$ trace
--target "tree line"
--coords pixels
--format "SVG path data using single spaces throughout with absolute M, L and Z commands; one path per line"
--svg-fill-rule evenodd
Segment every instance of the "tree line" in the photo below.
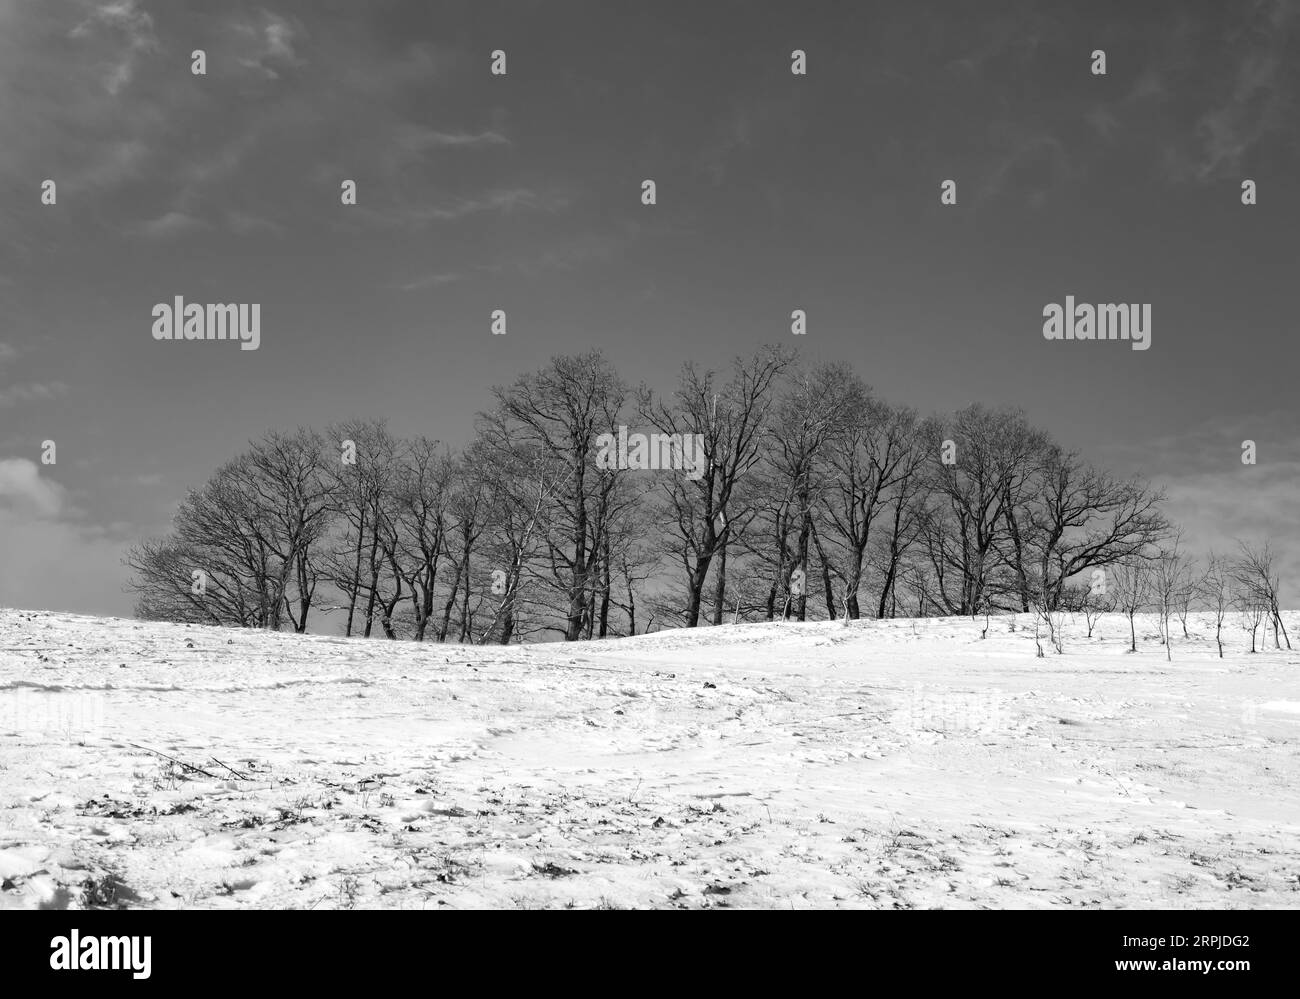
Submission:
M 1195 573 L 1161 507 L 1163 494 L 1139 477 L 1120 478 L 1062 447 L 1016 408 L 973 405 L 954 413 L 928 416 L 881 398 L 845 363 L 806 367 L 791 349 L 764 347 L 719 372 L 686 362 L 671 392 L 630 385 L 598 351 L 562 357 L 493 390 L 469 443 L 457 450 L 428 437 L 397 438 L 382 420 L 350 420 L 319 430 L 271 431 L 221 467 L 180 503 L 170 535 L 140 543 L 126 557 L 140 618 L 305 632 L 322 613 L 342 614 L 345 634 L 473 643 L 600 638 L 727 622 L 1038 612 L 1049 631 L 1061 611 L 1166 609 L 1165 622 L 1189 601 L 1255 614 L 1283 635 L 1271 550 L 1245 546 L 1234 558 L 1213 557 L 1203 574 Z M 597 466 L 596 438 L 628 425 L 664 434 L 702 434 L 708 461 L 702 475 Z

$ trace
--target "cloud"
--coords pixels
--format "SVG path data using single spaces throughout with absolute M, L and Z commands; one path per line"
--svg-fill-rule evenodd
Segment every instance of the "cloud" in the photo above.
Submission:
M 1258 3 L 1230 36 L 1224 56 L 1231 61 L 1221 74 L 1201 74 L 1205 80 L 1225 80 L 1203 103 L 1207 107 L 1194 122 L 1195 141 L 1177 141 L 1166 150 L 1165 166 L 1172 179 L 1207 184 L 1228 177 L 1237 178 L 1261 148 L 1271 141 L 1293 142 L 1297 133 L 1296 94 L 1300 79 L 1294 55 L 1297 5 L 1287 0 L 1274 3 Z
M 262 11 L 260 23 L 236 21 L 230 26 L 236 34 L 243 37 L 245 44 L 241 46 L 242 52 L 235 60 L 238 65 L 255 70 L 269 80 L 279 79 L 281 70 L 304 65 L 304 61 L 297 56 L 295 45 L 300 29 L 281 16 L 268 11 Z
M 1102 139 L 1109 140 L 1120 127 L 1120 122 L 1114 113 L 1103 107 L 1096 107 L 1085 113 L 1085 120 Z
M 1238 539 L 1257 543 L 1270 538 L 1277 552 L 1289 605 L 1300 603 L 1300 541 L 1295 532 L 1294 498 L 1300 491 L 1300 423 L 1294 414 L 1279 412 L 1244 415 L 1239 418 L 1208 421 L 1178 433 L 1153 439 L 1137 440 L 1109 448 L 1125 466 L 1143 468 L 1166 491 L 1165 514 L 1185 530 L 1185 545 L 1195 554 L 1202 557 L 1210 550 L 1225 554 L 1236 553 Z M 1257 442 L 1257 465 L 1242 465 L 1242 443 L 1248 439 Z
M 431 287 L 439 287 L 464 280 L 464 274 L 451 272 L 449 273 L 436 273 L 427 275 L 399 286 L 401 291 L 411 291 L 420 290 Z
M 532 276 L 549 269 L 568 271 L 590 264 L 607 261 L 619 250 L 634 240 L 638 231 L 636 226 L 627 226 L 621 234 L 606 234 L 589 233 L 576 235 L 566 239 L 553 240 L 542 253 L 531 258 L 518 261 L 516 265 L 520 272 Z
M 430 149 L 441 148 L 460 148 L 480 146 L 509 145 L 509 139 L 496 130 L 489 130 L 477 133 L 457 132 L 445 132 L 423 126 L 408 123 L 400 127 L 395 141 L 400 148 L 411 153 L 421 153 Z
M 162 91 L 146 86 L 141 56 L 155 47 L 151 18 L 132 3 L 123 2 L 76 8 L 87 15 L 69 29 L 68 3 L 21 4 L 0 33 L 0 117 L 9 140 L 0 144 L 0 176 L 11 178 L 56 178 L 60 195 L 117 188 L 146 176 L 153 141 L 169 129 L 167 106 L 179 100 L 183 86 Z M 120 92 L 131 81 L 130 99 Z
M 0 408 L 15 406 L 22 403 L 51 401 L 66 395 L 68 387 L 64 383 L 56 381 L 47 383 L 19 383 L 0 390 Z
M 44 475 L 42 466 L 24 458 L 6 458 L 0 460 L 0 606 L 66 610 L 88 613 L 129 614 L 131 600 L 123 591 L 124 573 L 122 563 L 132 531 L 131 525 L 118 523 L 106 527 L 79 522 L 83 514 L 73 503 L 69 490 Z
M 415 221 L 420 222 L 453 220 L 484 212 L 510 212 L 521 209 L 554 212 L 561 210 L 568 204 L 567 200 L 556 196 L 544 196 L 527 189 L 516 188 L 496 191 L 474 198 L 462 198 L 442 206 L 429 206 L 412 208 L 411 215 Z
M 360 206 L 348 213 L 375 225 L 411 229 L 420 229 L 437 222 L 449 222 L 484 213 L 509 213 L 520 210 L 557 213 L 570 205 L 569 199 L 559 195 L 544 195 L 525 188 L 495 190 L 475 197 L 459 198 L 435 205 L 402 205 L 392 209 L 381 210 Z
M 163 239 L 172 238 L 197 229 L 206 228 L 206 223 L 190 215 L 177 211 L 169 211 L 161 216 L 144 222 L 132 223 L 126 227 L 127 234 L 141 236 L 152 239 Z
M 61 185 L 62 191 L 77 192 L 115 187 L 141 176 L 148 156 L 148 147 L 139 140 L 107 141 L 94 155 L 89 163 L 71 173 Z
M 118 47 L 111 52 L 103 79 L 103 85 L 110 95 L 116 96 L 134 77 L 137 60 L 140 54 L 154 50 L 158 47 L 151 15 L 139 9 L 136 0 L 114 0 L 94 7 L 90 15 L 75 26 L 69 33 L 70 38 L 82 40 L 106 36 Z
M 283 235 L 285 231 L 284 227 L 277 223 L 267 219 L 247 213 L 238 211 L 231 211 L 226 214 L 226 223 L 230 230 L 238 235 L 254 235 L 258 234 Z
M 1053 26 L 1051 13 L 1026 9 L 1014 17 L 983 16 L 962 24 L 952 31 L 952 36 L 959 39 L 965 51 L 945 65 L 944 70 L 959 76 L 971 76 L 981 79 L 1002 79 L 1022 74 L 1025 66 L 1037 56 Z
M 701 150 L 694 158 L 694 167 L 705 175 L 713 186 L 720 186 L 727 178 L 732 161 L 745 165 L 753 165 L 753 148 L 766 139 L 784 142 L 802 125 L 802 110 L 797 98 L 783 97 L 778 99 L 741 98 L 733 100 L 732 105 L 712 123 L 708 137 Z
M 462 151 L 510 146 L 511 142 L 500 130 L 490 129 L 478 132 L 456 131 L 445 131 L 409 122 L 403 122 L 396 125 L 384 155 L 384 168 L 390 174 L 398 174 L 412 164 L 422 161 L 429 153 L 436 151 Z
M 437 79 L 467 62 L 467 55 L 429 42 L 417 42 L 406 46 L 398 55 L 388 54 L 380 61 L 367 63 L 353 61 L 345 62 L 341 82 L 349 92 L 356 92 L 369 103 L 376 98 L 392 98 L 414 88 L 425 88 Z
M 341 178 L 360 176 L 370 199 L 382 191 L 391 201 L 371 200 L 354 214 L 389 227 L 416 231 L 435 223 L 511 210 L 556 210 L 557 201 L 533 194 L 521 179 L 501 182 L 465 165 L 431 172 L 421 164 L 429 156 L 509 150 L 512 142 L 491 107 L 477 109 L 467 123 L 429 118 L 428 94 L 478 63 L 463 45 L 396 40 L 363 8 L 343 17 L 299 20 L 252 5 L 202 14 L 200 38 L 185 24 L 193 18 L 141 0 L 51 0 L 47 3 L 17 3 L 0 18 L 0 121 L 9 140 L 0 143 L 0 181 L 24 186 L 34 178 L 57 178 L 60 196 L 93 194 L 99 210 L 74 217 L 87 236 L 165 240 L 218 229 L 240 236 L 288 235 L 282 221 L 322 195 L 309 180 L 325 166 L 333 193 Z M 30 251 L 50 238 L 49 226 L 9 221 L 0 206 L 0 221 L 10 251 Z M 188 53 L 197 46 L 208 52 L 208 78 L 190 75 Z M 411 218 L 402 218 L 407 203 L 427 206 Z M 309 215 L 333 225 L 333 215 Z
M 1296 547 L 1293 517 L 1288 513 L 1300 488 L 1300 461 L 1266 463 L 1213 473 L 1203 473 L 1168 482 L 1165 508 L 1170 517 L 1186 530 L 1185 539 L 1197 553 L 1203 555 L 1211 550 L 1221 554 L 1236 554 L 1238 540 L 1254 543 L 1270 540 L 1277 554 L 1287 604 L 1293 607 L 1300 598 L 1300 548 Z
M 1061 140 L 1051 133 L 1043 132 L 1020 134 L 1020 129 L 1014 128 L 1006 143 L 1010 148 L 989 170 L 979 189 L 979 197 L 981 201 L 994 199 L 1004 194 L 1013 192 L 1034 207 L 1042 207 L 1050 193 L 1071 179 L 1076 172 Z
M 58 483 L 42 478 L 40 467 L 28 459 L 10 458 L 0 460 L 0 505 L 22 514 L 45 518 L 56 518 L 65 512 L 67 506 L 66 491 Z
M 292 43 L 294 31 L 284 19 L 272 14 L 267 14 L 267 22 L 263 32 L 269 56 L 293 61 L 295 57 Z
M 124 572 L 122 561 L 129 543 L 110 532 L 86 529 L 80 526 L 7 507 L 0 496 L 0 606 L 123 615 L 131 612 L 131 598 L 123 592 Z

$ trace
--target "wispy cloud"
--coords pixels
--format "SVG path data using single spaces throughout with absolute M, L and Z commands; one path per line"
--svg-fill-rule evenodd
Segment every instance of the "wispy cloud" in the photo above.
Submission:
M 0 389 L 0 408 L 10 407 L 25 403 L 51 401 L 63 397 L 67 392 L 66 384 L 56 381 L 51 382 L 39 382 L 21 383 Z
M 1259 149 L 1270 141 L 1293 142 L 1300 130 L 1297 112 L 1300 72 L 1296 58 L 1298 6 L 1291 0 L 1255 3 L 1224 47 L 1224 58 L 1229 60 L 1224 73 L 1209 74 L 1203 71 L 1212 54 L 1194 53 L 1191 62 L 1200 78 L 1223 81 L 1208 96 L 1207 107 L 1194 122 L 1193 138 L 1173 142 L 1166 148 L 1165 166 L 1172 179 L 1207 184 L 1227 177 L 1238 178 Z
M 128 225 L 126 230 L 128 234 L 154 239 L 164 239 L 173 238 L 194 230 L 205 228 L 206 224 L 202 220 L 178 211 L 170 211 L 153 219 Z
M 229 211 L 224 218 L 228 229 L 238 235 L 283 235 L 286 230 L 282 225 L 265 218 L 240 211 Z
M 1079 168 L 1071 159 L 1061 139 L 1047 131 L 1028 131 L 1017 127 L 1009 130 L 1001 142 L 1004 152 L 990 164 L 978 190 L 979 200 L 988 201 L 1010 193 L 1023 199 L 1032 207 L 1041 207 L 1053 191 L 1076 176 Z
M 70 31 L 69 36 L 74 39 L 88 39 L 106 36 L 112 40 L 113 49 L 108 58 L 108 66 L 103 77 L 103 85 L 109 94 L 116 96 L 134 78 L 137 61 L 142 54 L 157 49 L 158 45 L 152 17 L 140 8 L 135 0 L 113 0 L 92 7 L 91 13 Z
M 542 194 L 523 187 L 491 191 L 480 196 L 455 198 L 439 204 L 425 205 L 400 205 L 382 209 L 359 206 L 349 214 L 376 226 L 409 229 L 423 229 L 434 223 L 450 222 L 485 213 L 499 213 L 506 214 L 517 211 L 560 212 L 570 205 L 569 198 L 556 194 Z
M 475 108 L 469 124 L 428 120 L 428 90 L 467 70 L 470 56 L 452 44 L 393 41 L 368 14 L 313 21 L 311 31 L 299 19 L 253 5 L 202 14 L 201 31 L 173 31 L 184 20 L 140 0 L 55 0 L 7 8 L 0 29 L 0 121 L 8 138 L 0 144 L 0 179 L 23 186 L 47 176 L 57 180 L 61 204 L 94 195 L 97 211 L 78 213 L 74 224 L 108 235 L 167 241 L 204 229 L 248 237 L 286 234 L 283 220 L 305 205 L 336 204 L 339 180 L 357 177 L 363 192 L 356 221 L 412 230 L 483 214 L 559 210 L 558 200 L 536 193 L 528 178 L 485 175 L 472 166 L 427 169 L 427 157 L 509 149 L 512 141 L 491 106 Z M 49 231 L 5 224 L 8 249 L 30 255 Z M 192 48 L 206 50 L 208 77 L 188 72 Z M 407 217 L 405 205 L 423 205 Z
M 476 133 L 442 131 L 424 126 L 409 123 L 401 126 L 395 139 L 397 145 L 407 152 L 418 153 L 437 148 L 467 148 L 481 146 L 510 145 L 509 140 L 500 131 L 488 130 Z
M 63 178 L 62 187 L 65 193 L 78 193 L 100 189 L 111 189 L 123 183 L 143 176 L 148 156 L 148 148 L 144 142 L 137 139 L 108 140 L 94 152 L 93 157 Z
M 459 282 L 465 280 L 465 274 L 458 272 L 446 272 L 429 274 L 398 286 L 401 291 L 414 291 L 445 286 L 446 285 Z
M 418 221 L 446 221 L 484 212 L 509 212 L 520 210 L 555 212 L 562 210 L 568 203 L 567 199 L 553 195 L 543 195 L 528 189 L 514 188 L 495 191 L 474 198 L 461 198 L 441 206 L 423 206 L 412 209 L 411 214 Z
M 258 20 L 249 22 L 238 18 L 231 25 L 233 32 L 242 39 L 241 51 L 235 60 L 239 66 L 252 70 L 270 80 L 278 79 L 285 69 L 304 65 L 305 61 L 297 56 L 295 45 L 302 28 L 279 15 L 263 10 Z
M 475 132 L 441 130 L 424 125 L 408 122 L 401 122 L 396 125 L 384 155 L 385 171 L 391 175 L 395 175 L 414 165 L 421 164 L 430 154 L 441 151 L 460 152 L 510 146 L 511 142 L 501 130 L 491 129 Z
M 1104 140 L 1111 140 L 1121 127 L 1120 119 L 1110 110 L 1104 107 L 1098 106 L 1087 111 L 1084 116 L 1086 122 L 1091 126 L 1098 136 Z

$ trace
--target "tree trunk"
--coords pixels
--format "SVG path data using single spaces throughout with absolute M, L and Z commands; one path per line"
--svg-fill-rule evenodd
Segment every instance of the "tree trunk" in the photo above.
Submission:
M 449 627 L 450 617 L 458 596 L 461 577 L 464 567 L 463 562 L 457 564 L 452 587 L 444 605 L 442 619 L 438 634 L 439 643 L 445 642 Z
M 607 535 L 602 546 L 601 575 L 601 600 L 600 605 L 598 637 L 602 639 L 607 638 L 611 596 L 610 543 Z
M 361 558 L 363 547 L 365 528 L 365 515 L 363 507 L 360 516 L 354 568 L 349 604 L 345 636 L 350 637 L 353 632 L 355 610 L 359 595 L 361 575 Z
M 697 561 L 688 578 L 688 603 L 686 617 L 686 627 L 693 628 L 698 626 L 702 601 L 702 592 L 706 581 L 711 559 L 711 556 L 700 556 Z
M 829 565 L 814 523 L 810 517 L 808 522 L 810 527 L 812 540 L 818 554 L 821 567 L 825 602 L 827 607 L 829 619 L 833 621 L 837 619 L 837 610 L 835 606 L 832 581 L 830 573 Z
M 712 619 L 712 624 L 719 627 L 722 623 L 725 606 L 725 600 L 727 576 L 727 546 L 724 540 L 718 551 L 718 565 L 715 583 L 715 604 Z

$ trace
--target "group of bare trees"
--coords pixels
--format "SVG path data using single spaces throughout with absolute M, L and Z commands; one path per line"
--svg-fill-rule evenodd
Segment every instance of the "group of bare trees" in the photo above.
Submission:
M 328 467 L 322 439 L 308 430 L 288 435 L 273 432 L 251 446 L 248 451 L 222 466 L 203 488 L 191 491 L 178 509 L 173 536 L 139 545 L 128 557 L 139 599 L 137 613 L 143 617 L 278 629 L 287 622 L 303 632 L 319 580 L 319 551 L 332 523 L 337 499 L 328 479 Z
M 1090 638 L 1095 614 L 1118 611 L 1128 620 L 1131 652 L 1137 652 L 1137 617 L 1145 612 L 1154 615 L 1160 643 L 1165 647 L 1167 660 L 1172 658 L 1172 619 L 1177 618 L 1184 639 L 1191 637 L 1186 624 L 1193 608 L 1204 608 L 1215 628 L 1214 636 L 1220 658 L 1224 651 L 1224 628 L 1235 613 L 1242 628 L 1250 634 L 1251 652 L 1257 652 L 1260 629 L 1272 629 L 1274 648 L 1291 647 L 1280 606 L 1281 579 L 1275 553 L 1267 540 L 1257 545 L 1239 540 L 1235 553 L 1225 554 L 1211 551 L 1203 565 L 1183 550 L 1181 533 L 1171 533 L 1153 553 L 1136 553 L 1116 561 L 1102 587 L 1083 594 L 1077 605 L 1088 617 Z
M 708 622 L 1037 611 L 1050 623 L 1062 611 L 1099 607 L 1090 579 L 1099 570 L 1111 574 L 1110 606 L 1133 617 L 1159 594 L 1164 633 L 1183 596 L 1210 606 L 1231 586 L 1223 612 L 1245 599 L 1283 637 L 1272 554 L 1266 546 L 1211 563 L 1194 585 L 1160 506 L 1161 494 L 1139 479 L 1119 479 L 1064 449 L 1017 410 L 974 405 L 948 416 L 927 417 L 879 398 L 846 364 L 805 368 L 788 349 L 767 347 L 719 372 L 686 364 L 671 392 L 629 385 L 599 352 L 562 357 L 495 390 L 470 442 L 458 452 L 428 438 L 398 439 L 381 421 L 350 421 L 317 431 L 267 434 L 184 499 L 170 537 L 141 544 L 128 556 L 141 617 L 304 631 L 319 611 L 338 615 L 345 633 L 438 641 L 499 642 L 554 637 L 572 641 Z M 596 461 L 597 438 L 627 425 L 664 434 L 699 434 L 708 460 L 696 475 L 615 467 Z

